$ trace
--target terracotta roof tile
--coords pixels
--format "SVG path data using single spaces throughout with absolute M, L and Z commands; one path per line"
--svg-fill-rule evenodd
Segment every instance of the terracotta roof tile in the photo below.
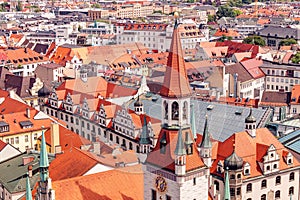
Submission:
M 76 200 L 91 199 L 101 199 L 126 200 L 138 200 L 143 199 L 144 188 L 143 184 L 143 175 L 140 164 L 136 166 L 125 168 L 121 170 L 112 170 L 95 174 L 83 176 L 65 180 L 53 182 L 53 188 L 55 191 L 55 195 L 57 199 L 71 200 L 78 199 Z

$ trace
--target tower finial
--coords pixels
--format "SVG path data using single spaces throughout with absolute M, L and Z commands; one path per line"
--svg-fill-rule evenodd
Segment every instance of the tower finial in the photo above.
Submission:
M 176 12 L 174 12 L 175 24 L 174 29 L 177 28 L 179 23 L 178 24 L 179 14 L 176 10 Z

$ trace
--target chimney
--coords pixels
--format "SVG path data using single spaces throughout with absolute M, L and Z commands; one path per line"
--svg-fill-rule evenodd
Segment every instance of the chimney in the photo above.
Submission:
M 30 118 L 30 108 L 26 108 L 26 115 L 29 120 Z
M 28 165 L 28 175 L 30 179 L 32 176 L 32 165 Z
M 55 154 L 60 153 L 61 153 L 60 139 L 59 132 L 59 126 L 57 122 L 53 122 L 52 121 L 50 130 L 51 134 L 51 148 L 50 152 Z
M 100 142 L 98 141 L 96 142 L 94 142 L 93 145 L 93 152 L 97 155 L 99 156 L 100 154 Z

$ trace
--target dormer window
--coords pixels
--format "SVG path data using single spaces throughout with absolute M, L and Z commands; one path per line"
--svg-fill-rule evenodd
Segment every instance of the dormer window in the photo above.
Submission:
M 250 167 L 249 163 L 245 163 L 243 168 L 244 170 L 244 176 L 246 176 L 250 175 Z
M 23 121 L 19 122 L 20 125 L 22 129 L 25 129 L 33 127 L 33 123 L 31 121 L 27 120 L 28 121 Z
M 1 121 L 0 122 L 0 133 L 7 132 L 9 131 L 9 124 L 5 123 L 7 122 Z

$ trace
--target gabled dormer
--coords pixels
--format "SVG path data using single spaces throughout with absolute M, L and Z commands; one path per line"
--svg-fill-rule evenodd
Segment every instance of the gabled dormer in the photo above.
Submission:
M 284 161 L 285 161 L 287 165 L 292 165 L 294 160 L 293 156 L 290 152 L 284 151 L 283 150 L 283 155 Z
M 263 173 L 266 174 L 275 172 L 279 171 L 279 165 L 280 157 L 276 150 L 275 146 L 272 143 L 267 150 L 266 154 L 263 157 Z
M 251 173 L 251 167 L 249 163 L 247 162 L 246 162 L 243 167 L 243 175 L 245 176 L 249 176 Z
M 71 96 L 70 93 L 68 93 L 64 102 L 63 101 L 63 106 L 66 112 L 71 113 L 73 113 L 73 101 Z
M 54 89 L 50 95 L 49 100 L 48 98 L 50 106 L 54 108 L 58 108 L 58 97 L 55 90 Z
M 103 126 L 104 126 L 108 125 L 106 123 L 106 115 L 107 117 L 105 109 L 103 104 L 101 104 L 99 110 L 98 114 L 99 118 L 99 124 Z
M 135 128 L 131 115 L 124 109 L 126 108 L 122 108 L 122 110 L 118 110 L 114 119 L 113 120 L 113 126 L 116 132 L 117 132 L 132 138 L 136 138 L 137 137 L 137 133 L 135 133 Z
M 87 101 L 87 99 L 85 98 L 82 105 L 82 116 L 87 119 L 89 119 L 90 118 L 89 113 L 89 107 Z

